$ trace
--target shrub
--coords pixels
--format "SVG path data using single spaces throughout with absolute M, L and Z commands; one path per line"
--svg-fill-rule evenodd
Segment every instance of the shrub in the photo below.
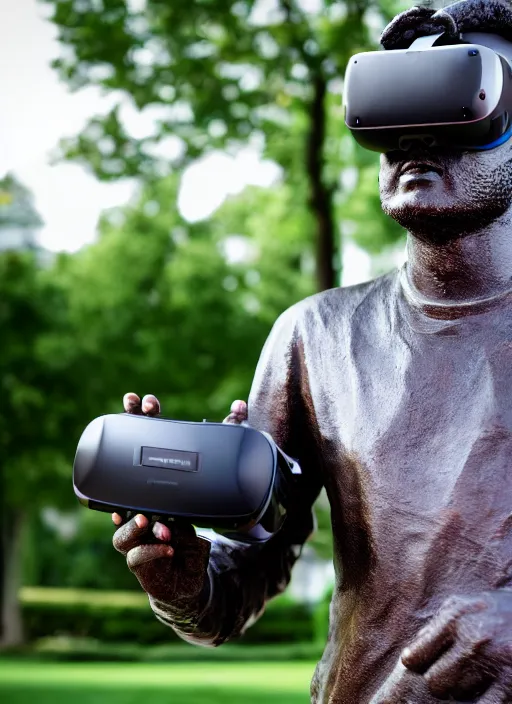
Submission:
M 258 645 L 229 643 L 219 648 L 194 647 L 184 642 L 155 645 L 142 645 L 135 643 L 106 643 L 90 639 L 80 639 L 71 637 L 48 637 L 22 648 L 1 651 L 0 660 L 22 658 L 33 660 L 91 662 L 174 662 L 260 662 L 317 661 L 321 656 L 323 648 L 313 643 L 269 644 Z
M 93 639 L 107 643 L 124 642 L 147 645 L 182 641 L 171 629 L 166 627 L 153 616 L 146 595 L 136 592 L 108 592 L 88 590 L 34 588 L 23 588 L 21 598 L 27 639 L 32 641 L 47 637 L 62 636 Z M 285 594 L 269 602 L 265 613 L 238 642 L 252 644 L 314 642 L 317 628 L 314 610 L 305 605 L 294 602 Z
M 30 641 L 49 636 L 72 636 L 80 638 L 94 638 L 105 642 L 130 641 L 146 644 L 156 643 L 171 639 L 178 639 L 171 630 L 166 628 L 152 616 L 145 594 L 126 592 L 110 592 L 64 589 L 24 588 L 21 595 L 26 636 Z

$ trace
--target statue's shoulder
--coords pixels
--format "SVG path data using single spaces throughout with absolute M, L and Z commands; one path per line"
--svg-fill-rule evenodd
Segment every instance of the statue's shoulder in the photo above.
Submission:
M 399 273 L 395 271 L 367 282 L 351 286 L 334 288 L 312 295 L 289 308 L 282 316 L 284 321 L 307 330 L 318 325 L 325 327 L 335 321 L 338 325 L 344 321 L 350 321 L 356 310 L 362 305 L 378 308 L 386 304 L 396 293 Z

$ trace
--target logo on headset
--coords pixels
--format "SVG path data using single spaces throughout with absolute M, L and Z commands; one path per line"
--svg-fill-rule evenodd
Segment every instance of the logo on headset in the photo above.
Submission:
M 198 453 L 166 449 L 168 448 L 154 448 L 142 447 L 141 462 L 142 466 L 156 467 L 160 467 L 168 469 L 175 469 L 183 471 L 198 471 Z

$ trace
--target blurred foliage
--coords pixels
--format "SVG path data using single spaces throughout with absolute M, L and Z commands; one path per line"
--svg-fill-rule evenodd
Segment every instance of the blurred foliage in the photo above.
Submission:
M 69 155 L 88 162 L 102 178 L 115 178 L 124 175 L 154 175 L 165 138 L 176 140 L 176 155 L 167 160 L 177 168 L 212 149 L 222 149 L 244 143 L 257 131 L 274 139 L 288 137 L 291 125 L 305 137 L 315 77 L 336 81 L 343 75 L 348 58 L 375 43 L 382 28 L 397 4 L 369 0 L 321 1 L 313 5 L 285 0 L 266 2 L 213 0 L 196 2 L 151 0 L 128 2 L 121 0 L 41 0 L 52 8 L 52 22 L 56 25 L 64 51 L 54 63 L 61 76 L 74 89 L 95 85 L 115 95 L 117 104 L 106 116 L 93 118 L 82 134 L 64 144 Z M 152 134 L 138 139 L 130 135 L 122 117 L 123 98 L 139 110 L 151 109 L 157 120 Z M 288 156 L 277 161 L 290 169 Z M 304 149 L 293 152 L 298 160 Z M 272 151 L 275 159 L 279 148 Z
M 298 213 L 292 223 L 284 223 L 287 188 L 276 189 L 271 196 L 255 189 L 227 204 L 213 219 L 190 225 L 179 216 L 175 207 L 178 179 L 173 177 L 147 184 L 137 202 L 102 218 L 98 242 L 71 256 L 59 256 L 51 275 L 67 302 L 68 328 L 65 336 L 57 330 L 52 353 L 65 361 L 79 382 L 80 409 L 84 421 L 102 412 L 119 410 L 123 392 L 158 393 L 167 417 L 197 420 L 206 417 L 221 421 L 235 396 L 247 397 L 260 350 L 273 322 L 284 309 L 314 290 L 312 276 L 300 268 L 308 240 Z M 276 247 L 274 234 L 280 228 L 284 235 Z M 230 250 L 235 244 L 237 256 L 230 262 Z
M 48 526 L 47 511 L 41 516 L 39 512 L 32 516 L 26 531 L 23 558 L 23 582 L 28 585 L 40 585 L 64 588 L 82 588 L 99 590 L 132 590 L 134 598 L 140 594 L 144 598 L 137 581 L 127 568 L 125 558 L 112 547 L 112 524 L 110 515 L 91 511 L 79 507 L 70 513 L 52 512 L 53 521 Z M 68 477 L 67 487 L 68 501 L 74 503 L 71 485 Z M 70 525 L 69 533 L 63 531 L 63 524 Z M 70 474 L 70 467 L 68 463 L 68 475 Z
M 344 128 L 341 106 L 342 76 L 350 54 L 375 45 L 381 28 L 401 3 L 365 0 L 319 1 L 314 7 L 289 0 L 266 2 L 126 0 L 40 0 L 52 8 L 63 51 L 55 67 L 73 89 L 96 85 L 117 104 L 107 116 L 93 116 L 81 134 L 63 141 L 61 155 L 85 164 L 101 179 L 138 178 L 138 195 L 126 206 L 102 214 L 97 241 L 75 254 L 61 254 L 50 260 L 39 251 L 7 251 L 0 253 L 0 381 L 4 402 L 0 411 L 0 494 L 4 507 L 2 530 L 4 580 L 17 581 L 20 553 L 12 546 L 12 523 L 29 517 L 24 556 L 26 582 L 112 588 L 136 586 L 121 557 L 110 546 L 111 528 L 106 517 L 80 511 L 77 533 L 66 539 L 40 522 L 39 509 L 47 506 L 75 508 L 70 477 L 74 450 L 82 429 L 94 416 L 121 410 L 121 396 L 128 391 L 159 394 L 167 418 L 222 420 L 234 398 L 247 398 L 257 360 L 272 324 L 283 310 L 318 289 L 330 276 L 320 276 L 322 268 L 340 269 L 340 230 L 373 255 L 393 246 L 404 233 L 379 210 L 377 156 L 357 147 Z M 221 148 L 232 154 L 248 144 L 279 165 L 282 177 L 269 189 L 252 187 L 227 200 L 209 219 L 187 223 L 176 208 L 183 170 L 198 158 Z M 30 193 L 10 175 L 0 182 L 0 248 L 3 228 L 40 226 Z M 319 529 L 313 545 L 327 559 L 332 551 L 328 505 L 319 502 Z M 148 133 L 130 133 L 130 110 L 152 126 Z
M 196 2 L 149 0 L 126 2 L 122 0 L 40 0 L 50 7 L 62 48 L 61 56 L 53 62 L 60 75 L 74 90 L 94 85 L 111 96 L 114 105 L 106 115 L 92 117 L 80 135 L 62 140 L 60 155 L 84 163 L 103 179 L 110 180 L 128 176 L 149 180 L 180 170 L 203 155 L 222 149 L 234 154 L 241 146 L 253 145 L 282 168 L 282 179 L 293 190 L 289 215 L 300 200 L 299 209 L 309 212 L 310 234 L 315 250 L 318 288 L 336 286 L 341 268 L 340 211 L 349 190 L 339 172 L 356 167 L 356 176 L 368 166 L 374 174 L 377 156 L 360 153 L 356 160 L 344 123 L 341 102 L 344 71 L 350 55 L 376 46 L 381 29 L 404 3 L 394 1 L 352 0 L 305 3 L 295 0 L 204 0 Z M 379 208 L 370 209 L 357 241 L 375 251 L 402 234 L 385 220 Z
M 32 510 L 49 502 L 59 505 L 66 502 L 63 480 L 68 478 L 68 466 L 64 456 L 73 448 L 65 432 L 70 429 L 68 412 L 71 402 L 67 395 L 65 375 L 61 374 L 60 363 L 46 354 L 47 335 L 57 327 L 63 303 L 59 293 L 40 269 L 35 253 L 9 251 L 0 254 L 0 328 L 2 332 L 2 352 L 0 356 L 0 380 L 3 402 L 0 408 L 0 455 L 3 472 L 2 497 L 11 512 Z
M 20 557 L 25 522 L 28 516 L 46 504 L 65 505 L 69 503 L 69 467 L 66 454 L 72 452 L 71 430 L 74 418 L 68 412 L 74 401 L 68 396 L 67 373 L 63 373 L 59 361 L 45 354 L 47 334 L 53 335 L 60 325 L 63 303 L 60 293 L 41 271 L 36 252 L 7 251 L 0 253 L 0 326 L 2 347 L 0 357 L 0 386 L 2 393 L 0 412 L 0 600 L 3 615 L 0 642 L 17 642 L 22 636 L 22 625 L 16 598 L 16 585 L 20 577 Z
M 357 245 L 372 255 L 377 255 L 389 248 L 393 248 L 398 244 L 405 244 L 405 234 L 402 228 L 393 220 L 382 213 L 378 185 L 378 165 L 371 164 L 359 169 L 358 183 L 340 208 L 340 215 L 343 219 L 346 231 L 350 232 L 351 238 Z
M 319 660 L 325 647 L 325 636 L 328 628 L 326 622 L 317 640 L 305 642 L 243 644 L 239 641 L 223 644 L 222 648 L 195 648 L 183 641 L 173 641 L 155 645 L 139 645 L 136 641 L 115 643 L 107 643 L 90 638 L 80 638 L 65 636 L 46 636 L 33 642 L 29 645 L 0 654 L 0 661 L 7 656 L 10 658 L 21 655 L 27 658 L 49 661 L 70 662 L 141 662 L 152 663 L 163 662 L 167 663 L 206 662 L 257 662 L 266 661 L 281 662 L 307 660 L 312 662 Z
M 323 490 L 315 505 L 316 529 L 309 541 L 319 558 L 326 560 L 331 560 L 333 555 L 333 542 L 331 522 L 330 508 L 328 499 L 325 490 Z
M 21 594 L 25 626 L 30 641 L 49 636 L 64 636 L 78 638 L 90 638 L 109 643 L 135 642 L 141 645 L 162 643 L 183 642 L 173 631 L 154 618 L 145 595 L 137 593 L 107 592 L 80 590 L 24 589 Z M 314 610 L 306 605 L 295 602 L 284 594 L 270 601 L 263 616 L 239 639 L 239 644 L 305 643 L 318 641 L 316 630 L 318 625 Z

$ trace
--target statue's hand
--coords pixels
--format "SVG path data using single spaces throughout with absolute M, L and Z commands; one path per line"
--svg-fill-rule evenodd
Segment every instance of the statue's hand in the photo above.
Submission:
M 125 523 L 121 515 L 114 513 L 111 519 L 118 528 L 113 539 L 114 548 L 126 556 L 127 565 L 149 596 L 169 604 L 192 603 L 203 593 L 204 587 L 208 585 L 208 568 L 211 543 L 197 535 L 193 527 L 182 522 L 170 526 L 160 522 L 151 523 L 146 516 L 140 514 Z M 135 393 L 128 393 L 123 397 L 124 412 L 139 415 L 156 416 L 160 415 L 160 403 L 154 395 L 147 395 L 141 400 Z M 242 401 L 236 401 L 232 404 L 230 413 L 224 423 L 240 424 L 246 421 L 248 416 L 247 404 Z
M 427 688 L 434 697 L 443 700 L 459 700 L 477 702 L 481 704 L 506 704 L 512 701 L 512 590 L 497 590 L 470 597 L 452 597 L 445 602 L 435 617 L 419 632 L 417 637 L 403 652 L 395 669 L 372 700 L 370 704 L 406 704 L 419 702 L 425 699 L 415 697 L 414 692 Z M 414 687 L 414 678 L 419 676 L 421 681 Z
M 481 704 L 499 704 L 512 701 L 512 591 L 497 590 L 470 597 L 452 597 L 445 602 L 436 616 L 419 633 L 417 637 L 402 653 L 402 663 L 408 670 L 423 676 L 431 693 L 441 699 L 453 698 L 477 701 Z

